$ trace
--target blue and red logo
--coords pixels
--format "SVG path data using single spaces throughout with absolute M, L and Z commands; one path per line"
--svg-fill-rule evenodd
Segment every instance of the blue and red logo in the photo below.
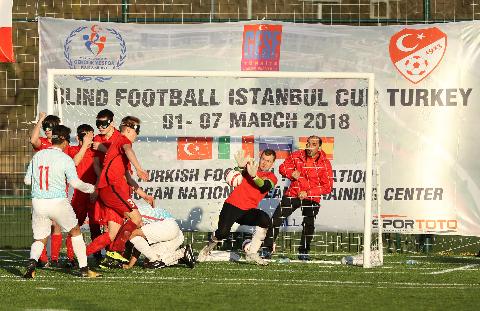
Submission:
M 241 71 L 278 71 L 279 69 L 281 40 L 282 36 L 282 25 L 274 25 L 259 24 L 255 25 L 245 25 L 244 28 L 242 50 Z
M 90 35 L 87 34 L 83 35 L 83 40 L 85 40 L 85 45 L 90 52 L 94 55 L 97 56 L 102 53 L 103 50 L 105 46 L 105 43 L 107 39 L 107 37 L 103 35 L 100 35 L 97 29 L 98 25 L 94 25 L 91 27 L 91 31 Z
M 119 69 L 125 62 L 127 55 L 127 49 L 126 44 L 120 32 L 113 28 L 102 28 L 95 24 L 90 27 L 84 26 L 79 27 L 73 30 L 66 39 L 64 45 L 64 56 L 67 64 L 70 69 Z M 112 79 L 109 77 L 104 77 L 76 76 L 77 80 L 88 81 L 94 79 L 101 82 Z

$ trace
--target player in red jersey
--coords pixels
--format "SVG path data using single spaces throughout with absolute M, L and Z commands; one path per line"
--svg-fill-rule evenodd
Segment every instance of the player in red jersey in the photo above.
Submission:
M 32 131 L 31 135 L 30 142 L 34 150 L 35 151 L 39 151 L 47 148 L 52 146 L 51 139 L 52 141 L 52 131 L 53 127 L 60 124 L 60 120 L 58 116 L 52 115 L 47 116 L 45 112 L 40 112 L 39 119 L 37 123 Z M 46 137 L 40 137 L 40 131 L 42 128 Z
M 94 156 L 95 152 L 91 149 L 94 134 L 94 130 L 89 124 L 83 124 L 77 127 L 77 139 L 80 145 L 76 146 L 71 146 L 69 149 L 68 154 L 74 161 L 78 176 L 82 181 L 92 184 L 96 184 L 97 180 L 97 176 L 94 169 Z M 71 201 L 71 204 L 77 217 L 79 226 L 82 226 L 88 215 L 91 238 L 93 240 L 101 234 L 100 225 L 94 220 L 94 208 L 95 202 L 90 199 L 90 195 L 77 190 L 75 190 Z M 74 254 L 70 234 L 67 238 L 67 256 L 71 267 L 74 263 Z M 101 258 L 101 252 L 94 253 L 98 262 Z
M 96 120 L 96 126 L 99 130 L 99 134 L 94 136 L 93 143 L 93 149 L 96 150 L 94 158 L 94 167 L 98 177 L 100 177 L 100 175 L 106 151 L 107 151 L 111 143 L 120 133 L 115 127 L 115 124 L 113 120 L 114 116 L 113 112 L 108 109 L 105 109 L 100 111 L 97 115 Z
M 259 257 L 258 251 L 265 237 L 267 230 L 271 223 L 270 218 L 267 213 L 257 208 L 258 204 L 277 183 L 277 178 L 270 170 L 274 163 L 276 157 L 275 150 L 267 149 L 261 153 L 259 164 L 257 164 L 251 159 L 245 159 L 242 151 L 236 154 L 236 158 L 238 166 L 242 171 L 243 179 L 241 183 L 236 187 L 225 201 L 219 216 L 218 228 L 211 237 L 209 243 L 200 251 L 197 261 L 204 262 L 218 242 L 228 237 L 232 226 L 236 223 L 243 225 L 256 226 L 255 231 L 248 249 L 246 249 L 246 259 L 260 265 L 267 265 L 266 261 Z
M 105 155 L 103 167 L 97 187 L 99 190 L 99 200 L 105 209 L 105 217 L 108 224 L 108 231 L 95 239 L 87 248 L 87 255 L 91 254 L 103 248 L 109 244 L 111 252 L 107 252 L 107 256 L 125 261 L 118 253 L 123 251 L 125 247 L 125 243 L 129 238 L 131 234 L 137 227 L 141 227 L 142 223 L 141 215 L 138 211 L 137 207 L 131 198 L 132 190 L 136 192 L 143 199 L 153 206 L 153 197 L 149 196 L 142 190 L 131 176 L 130 168 L 130 164 L 134 166 L 139 179 L 148 180 L 148 173 L 143 170 L 132 148 L 132 144 L 136 138 L 140 131 L 140 121 L 137 117 L 128 116 L 123 118 L 120 127 L 121 134 L 111 141 L 110 147 Z
M 44 112 L 40 112 L 39 119 L 31 133 L 30 142 L 35 152 L 52 147 L 52 128 L 60 124 L 60 117 L 53 115 L 48 115 Z M 51 263 L 48 262 L 47 250 L 45 246 L 38 262 L 39 266 L 58 266 L 58 261 L 62 243 L 62 236 L 61 227 L 54 221 L 52 222 L 51 243 Z M 40 137 L 40 131 L 42 128 L 46 137 Z M 64 152 L 67 153 L 69 148 L 67 144 Z
M 114 113 L 108 109 L 104 109 L 99 111 L 96 118 L 96 126 L 100 133 L 94 137 L 92 147 L 95 151 L 94 158 L 94 169 L 97 176 L 97 181 L 99 180 L 102 169 L 106 151 L 107 151 L 111 143 L 121 133 L 115 128 L 114 117 Z M 92 202 L 95 202 L 94 211 L 94 220 L 102 225 L 107 225 L 105 211 L 97 201 L 98 191 L 96 191 L 90 195 Z

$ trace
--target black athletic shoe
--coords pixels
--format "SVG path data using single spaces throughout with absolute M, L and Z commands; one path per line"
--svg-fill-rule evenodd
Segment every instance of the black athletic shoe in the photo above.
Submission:
M 74 260 L 68 260 L 65 264 L 65 268 L 68 269 L 76 269 L 78 266 L 76 261 Z
M 193 252 L 192 248 L 190 244 L 188 244 L 185 246 L 184 257 L 182 258 L 183 260 L 183 264 L 184 262 L 187 266 L 188 267 L 192 269 L 195 267 L 196 259 Z
M 61 266 L 58 260 L 51 260 L 48 267 L 53 269 L 57 269 L 62 267 Z
M 271 259 L 272 257 L 272 251 L 270 251 L 270 250 L 266 248 L 262 248 L 260 252 L 260 257 L 264 259 Z
M 307 253 L 301 253 L 298 255 L 298 259 L 302 261 L 310 261 L 311 259 L 309 254 Z
M 30 259 L 29 263 L 27 267 L 27 269 L 24 275 L 23 274 L 23 278 L 30 279 L 31 279 L 35 278 L 35 274 L 36 274 L 35 270 L 37 266 L 37 261 L 33 259 Z
M 96 265 L 99 265 L 103 259 L 104 258 L 101 253 L 102 252 L 96 252 L 98 253 L 94 253 L 93 255 Z
M 151 261 L 145 262 L 143 267 L 149 269 L 161 269 L 166 267 L 165 263 L 159 260 L 155 261 Z
M 42 261 L 37 261 L 36 266 L 38 268 L 49 268 L 50 264 L 49 261 L 44 262 Z

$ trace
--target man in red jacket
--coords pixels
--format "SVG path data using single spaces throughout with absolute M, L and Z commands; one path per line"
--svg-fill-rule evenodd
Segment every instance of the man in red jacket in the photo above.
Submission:
M 264 243 L 265 251 L 263 256 L 270 259 L 274 244 L 279 232 L 279 228 L 284 220 L 293 213 L 296 209 L 301 208 L 303 217 L 302 227 L 303 227 L 301 240 L 299 248 L 299 259 L 304 260 L 310 260 L 308 253 L 313 236 L 315 228 L 314 224 L 315 218 L 319 211 L 320 205 L 321 195 L 327 194 L 331 192 L 333 184 L 333 177 L 331 164 L 326 155 L 321 149 L 322 141 L 320 137 L 316 136 L 311 136 L 307 139 L 306 150 L 299 150 L 292 153 L 279 167 L 279 171 L 282 176 L 290 180 L 290 186 L 284 194 L 272 217 L 272 224 L 267 233 Z

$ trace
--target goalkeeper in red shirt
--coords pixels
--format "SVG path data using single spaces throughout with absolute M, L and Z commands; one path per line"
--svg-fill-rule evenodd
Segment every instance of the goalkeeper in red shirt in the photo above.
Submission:
M 225 201 L 220 213 L 218 224 L 218 229 L 213 233 L 209 242 L 200 252 L 197 260 L 200 262 L 205 261 L 217 243 L 226 238 L 227 238 L 234 223 L 243 225 L 256 226 L 252 241 L 246 249 L 246 260 L 254 262 L 259 265 L 268 265 L 267 261 L 263 260 L 257 253 L 266 235 L 267 229 L 271 223 L 269 215 L 265 212 L 257 208 L 258 204 L 277 183 L 277 178 L 270 170 L 273 165 L 276 158 L 275 150 L 267 149 L 261 153 L 259 164 L 256 164 L 253 159 L 246 159 L 242 150 L 235 155 L 238 167 L 242 171 L 243 179 L 241 183 L 236 187 Z

